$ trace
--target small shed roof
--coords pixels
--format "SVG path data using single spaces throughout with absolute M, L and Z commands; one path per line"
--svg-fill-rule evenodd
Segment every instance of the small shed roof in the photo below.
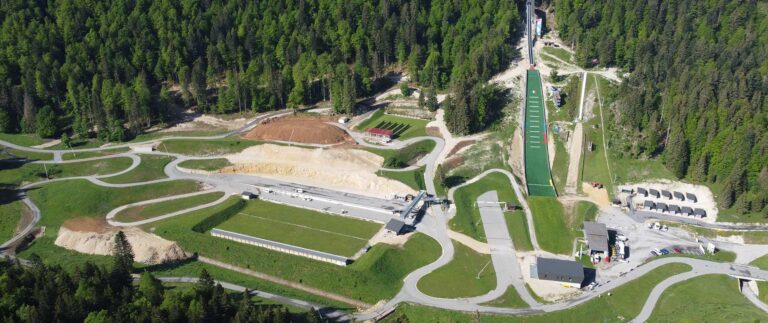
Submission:
M 393 135 L 393 131 L 388 129 L 378 128 L 367 128 L 365 132 L 369 134 L 379 135 L 386 136 L 391 136 Z
M 654 196 L 658 198 L 660 195 L 659 191 L 655 189 L 649 189 L 649 191 L 650 195 Z
M 590 249 L 596 251 L 600 251 L 604 252 L 608 251 L 608 233 L 606 225 L 602 223 L 588 221 L 584 223 L 584 230 L 586 239 Z
M 644 188 L 640 187 L 637 187 L 637 193 L 646 196 L 648 195 L 648 191 Z
M 685 194 L 687 199 L 693 201 L 695 204 L 697 201 L 697 196 L 695 194 L 689 193 L 687 193 Z
M 398 219 L 393 218 L 386 224 L 385 229 L 389 231 L 393 232 L 396 234 L 400 234 L 405 226 L 404 222 Z
M 706 217 L 706 211 L 703 209 L 699 208 L 695 208 L 694 211 L 694 215 L 705 217 Z
M 681 207 L 681 212 L 684 214 L 689 215 L 693 214 L 693 209 L 690 207 L 685 206 Z
M 538 257 L 536 266 L 537 274 L 539 279 L 581 284 L 584 279 L 584 274 L 583 265 L 579 262 L 573 261 Z
M 680 213 L 681 210 L 679 206 L 677 205 L 672 204 L 668 205 L 668 211 L 675 213 Z
M 673 194 L 675 198 L 682 200 L 686 199 L 685 198 L 684 194 L 680 192 L 676 191 L 674 191 Z
M 656 203 L 652 202 L 654 201 L 645 200 L 643 206 L 646 208 L 655 208 L 656 204 Z
M 668 208 L 667 204 L 659 202 L 660 203 L 656 203 L 656 206 L 657 210 L 664 211 L 666 211 Z
M 671 192 L 666 190 L 662 190 L 661 193 L 662 196 L 666 197 L 671 199 L 672 198 L 672 194 Z

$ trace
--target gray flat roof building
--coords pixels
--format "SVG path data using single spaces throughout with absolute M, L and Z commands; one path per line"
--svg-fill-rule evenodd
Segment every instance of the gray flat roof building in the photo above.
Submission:
M 645 188 L 639 187 L 637 187 L 637 194 L 643 196 L 643 197 L 647 197 L 648 196 L 648 192 Z
M 645 200 L 643 206 L 646 209 L 655 209 L 656 205 L 653 201 Z
M 706 211 L 703 209 L 699 208 L 695 208 L 694 211 L 694 215 L 698 217 L 706 217 L 707 215 Z
M 677 205 L 670 204 L 669 206 L 668 204 L 668 210 L 669 212 L 674 214 L 678 214 L 681 212 L 681 208 Z
M 693 209 L 690 207 L 684 206 L 680 208 L 683 215 L 690 216 L 688 215 L 693 215 Z
M 591 251 L 604 252 L 609 252 L 608 243 L 608 233 L 606 225 L 602 223 L 587 221 L 589 222 L 584 222 L 584 233 L 589 247 Z
M 405 225 L 404 221 L 397 219 L 392 218 L 387 224 L 386 223 L 385 229 L 398 235 L 402 232 L 405 226 Z
M 672 194 L 671 192 L 666 190 L 662 190 L 661 193 L 662 196 L 669 199 L 672 199 Z
M 669 209 L 668 208 L 667 204 L 660 202 L 658 203 L 656 203 L 656 210 L 660 212 L 665 212 Z
M 538 279 L 556 281 L 572 284 L 576 285 L 576 284 L 580 285 L 584 279 L 584 274 L 583 265 L 579 262 L 573 261 L 538 257 L 537 259 L 536 268 Z
M 680 192 L 674 191 L 673 193 L 674 197 L 680 201 L 684 201 L 685 199 L 685 198 L 684 194 Z
M 654 189 L 649 189 L 649 194 L 654 197 L 657 198 L 661 197 L 660 196 L 660 194 L 658 190 Z
M 689 193 L 687 193 L 685 194 L 687 199 L 695 203 L 697 202 L 697 196 L 695 194 Z

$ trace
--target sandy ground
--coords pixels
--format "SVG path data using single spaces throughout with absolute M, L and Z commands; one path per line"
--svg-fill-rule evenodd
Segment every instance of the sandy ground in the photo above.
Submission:
M 448 130 L 444 120 L 444 109 L 438 109 L 435 116 L 435 120 L 429 122 L 426 126 L 429 128 L 437 128 L 445 142 L 445 146 L 436 160 L 436 164 L 441 164 L 447 160 L 452 150 L 462 142 L 468 140 L 473 140 L 476 142 L 487 136 L 489 133 L 482 133 L 469 136 L 459 137 L 454 137 Z M 464 148 L 470 147 L 473 145 L 469 145 Z
M 54 139 L 56 140 L 52 140 L 39 145 L 31 146 L 31 148 L 35 148 L 42 149 L 48 148 L 59 144 L 62 141 L 59 139 Z
M 380 231 L 369 240 L 369 245 L 373 246 L 378 243 L 380 243 L 402 247 L 403 247 L 406 242 L 413 236 L 414 232 L 398 235 L 390 232 L 383 227 Z
M 488 244 L 480 242 L 466 235 L 449 229 L 448 232 L 448 236 L 452 239 L 473 250 L 479 253 L 486 254 L 490 254 L 490 248 Z
M 341 129 L 328 123 L 329 122 L 336 122 L 337 118 L 330 116 L 310 116 L 303 115 L 299 116 L 289 116 L 269 119 L 243 136 L 249 139 L 272 141 L 272 140 L 314 144 L 335 144 L 350 143 L 354 141 L 348 134 Z
M 245 118 L 240 118 L 229 120 L 222 119 L 212 116 L 203 114 L 199 114 L 189 110 L 184 113 L 185 115 L 184 120 L 171 127 L 160 130 L 160 132 L 196 131 L 200 131 L 220 129 L 233 130 L 243 127 L 249 120 Z
M 698 201 L 694 203 L 686 199 L 682 202 L 676 199 L 670 200 L 663 197 L 657 199 L 650 196 L 646 197 L 635 196 L 632 202 L 641 203 L 646 200 L 650 200 L 656 202 L 663 202 L 669 204 L 674 204 L 680 206 L 688 206 L 694 208 L 701 208 L 707 211 L 707 216 L 701 220 L 713 223 L 717 221 L 717 217 L 718 211 L 716 202 L 710 189 L 706 186 L 666 180 L 648 181 L 647 182 L 623 185 L 619 188 L 628 187 L 635 190 L 639 187 L 650 189 L 674 191 L 678 191 L 684 193 L 692 193 L 697 196 Z
M 353 149 L 313 149 L 265 144 L 248 148 L 237 154 L 225 156 L 233 165 L 222 169 L 221 173 L 235 173 L 252 174 L 275 179 L 376 197 L 389 196 L 396 193 L 414 193 L 413 189 L 398 181 L 380 177 L 376 173 L 383 164 L 383 157 L 366 151 Z
M 534 293 L 544 300 L 554 302 L 572 298 L 582 292 L 578 289 L 566 287 L 557 282 L 537 279 L 532 279 L 530 275 L 530 268 L 531 264 L 535 264 L 537 256 L 544 256 L 548 258 L 563 258 L 550 255 L 540 255 L 533 252 L 518 252 L 518 258 L 521 268 L 522 275 L 526 284 L 528 284 Z
M 582 189 L 585 194 L 590 198 L 601 208 L 610 206 L 610 201 L 608 193 L 606 188 L 599 189 L 593 187 L 587 182 L 582 182 Z
M 103 218 L 79 218 L 70 220 L 63 224 L 59 230 L 58 236 L 55 242 L 57 246 L 87 254 L 106 255 L 111 255 L 115 236 L 119 230 L 123 231 L 132 247 L 136 261 L 146 264 L 159 264 L 182 259 L 189 257 L 175 242 L 169 241 L 134 227 L 118 229 L 107 225 Z
M 524 170 L 523 157 L 522 157 L 524 153 L 523 148 L 523 141 L 522 137 L 520 133 L 520 128 L 516 128 L 514 132 L 510 149 L 510 154 L 508 163 L 512 169 L 512 172 L 519 178 L 524 179 Z
M 568 146 L 569 146 L 569 164 L 565 188 L 566 194 L 576 194 L 579 174 L 579 167 L 583 146 L 583 128 L 582 123 L 577 123 L 573 134 L 570 138 Z

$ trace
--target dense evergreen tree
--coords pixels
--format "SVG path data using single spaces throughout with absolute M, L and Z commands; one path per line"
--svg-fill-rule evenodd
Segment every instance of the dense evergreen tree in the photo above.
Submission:
M 561 38 L 575 45 L 577 62 L 588 66 L 596 57 L 601 65 L 613 65 L 626 69 L 630 74 L 617 93 L 616 113 L 626 147 L 619 147 L 618 151 L 626 152 L 627 157 L 654 156 L 661 152 L 665 155 L 667 167 L 677 175 L 701 182 L 719 182 L 723 189 L 718 195 L 722 204 L 729 207 L 740 199 L 742 208 L 748 207 L 754 212 L 768 192 L 768 185 L 759 185 L 758 176 L 768 165 L 768 69 L 768 12 L 764 1 L 750 0 L 737 2 L 725 0 L 634 1 L 628 0 L 603 1 L 595 0 L 553 0 L 556 21 Z M 685 166 L 692 163 L 690 171 Z

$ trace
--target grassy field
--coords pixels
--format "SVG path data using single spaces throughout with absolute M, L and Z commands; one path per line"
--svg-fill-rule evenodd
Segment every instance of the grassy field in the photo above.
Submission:
M 533 323 L 540 322 L 544 323 L 559 322 L 615 322 L 628 320 L 637 316 L 644 305 L 644 301 L 655 286 L 668 277 L 691 270 L 690 266 L 683 264 L 667 264 L 653 270 L 645 275 L 611 291 L 611 296 L 606 296 L 594 299 L 570 309 L 538 315 L 522 316 L 488 315 L 484 314 L 479 319 L 484 323 L 499 322 L 520 322 Z M 410 304 L 402 304 L 385 322 L 395 322 L 403 316 L 412 322 L 463 322 L 478 321 L 476 315 L 472 313 L 450 311 Z M 677 320 L 684 319 L 681 315 Z M 704 292 L 703 296 L 710 295 Z M 697 304 L 691 302 L 685 304 Z M 731 284 L 735 287 L 735 283 Z
M 122 148 L 116 148 L 105 150 L 98 151 L 78 152 L 69 152 L 62 154 L 62 159 L 66 160 L 81 159 L 94 157 L 98 157 L 112 155 L 127 152 L 131 150 L 126 147 Z
M 85 180 L 71 180 L 51 183 L 35 189 L 28 191 L 28 195 L 40 209 L 42 215 L 39 225 L 46 227 L 46 234 L 21 253 L 23 257 L 27 257 L 32 253 L 36 253 L 44 259 L 56 263 L 69 263 L 76 264 L 91 258 L 73 251 L 69 251 L 54 245 L 60 225 L 66 220 L 79 217 L 103 217 L 111 210 L 119 206 L 131 203 L 155 198 L 192 192 L 198 190 L 198 184 L 193 181 L 173 181 L 127 188 L 106 188 L 95 185 Z
M 690 225 L 660 221 L 670 226 L 678 227 L 701 236 L 713 239 L 718 236 L 722 237 L 741 236 L 746 244 L 768 244 L 768 231 L 740 231 L 720 230 L 704 228 Z
M 697 255 L 685 254 L 679 254 L 671 253 L 667 255 L 660 256 L 653 258 L 648 258 L 645 262 L 649 262 L 656 258 L 673 257 L 680 257 L 700 259 L 712 261 L 717 262 L 734 262 L 736 258 L 736 253 L 729 251 L 719 250 L 714 254 Z
M 518 202 L 507 176 L 503 174 L 494 172 L 487 175 L 475 183 L 470 184 L 457 189 L 454 193 L 454 203 L 456 207 L 456 215 L 449 221 L 449 225 L 452 230 L 463 233 L 481 242 L 486 242 L 485 232 L 482 223 L 479 209 L 476 204 L 477 198 L 481 195 L 489 191 L 496 191 L 500 201 L 517 204 Z
M 430 296 L 445 298 L 454 298 L 478 296 L 482 295 L 496 288 L 496 274 L 489 255 L 478 253 L 462 244 L 453 242 L 455 251 L 453 260 L 445 266 L 441 267 L 420 279 L 418 283 L 419 290 Z
M 569 255 L 572 252 L 573 234 L 566 224 L 565 213 L 563 206 L 556 198 L 531 196 L 528 201 L 533 217 L 535 226 L 536 234 L 539 244 L 542 249 L 553 253 Z
M 755 322 L 768 320 L 768 315 L 755 306 L 740 293 L 736 279 L 725 275 L 704 275 L 672 285 L 662 294 L 649 320 L 651 322 L 667 322 L 684 320 L 690 322 Z
M 509 232 L 512 238 L 515 249 L 519 251 L 529 251 L 534 250 L 530 239 L 530 235 L 527 224 L 527 220 L 524 212 L 520 210 L 519 211 L 509 212 L 505 214 L 505 218 Z
M 569 63 L 573 63 L 573 55 L 569 52 L 566 50 L 562 48 L 548 47 L 543 47 L 543 52 L 547 54 L 555 57 L 561 60 Z
M 389 168 L 405 168 L 415 163 L 420 158 L 430 153 L 435 147 L 435 142 L 431 140 L 423 140 L 398 150 L 386 149 L 365 148 L 365 150 L 381 156 L 385 158 L 383 166 Z
M 184 161 L 178 164 L 179 167 L 191 169 L 195 169 L 207 171 L 215 171 L 228 166 L 232 165 L 227 159 L 223 158 L 218 158 L 216 159 L 190 160 Z
M 758 288 L 760 292 L 758 296 L 763 302 L 768 303 L 768 282 L 764 282 L 758 281 Z M 768 255 L 765 255 L 756 259 L 749 264 L 755 266 L 759 268 L 764 270 L 768 270 Z
M 131 222 L 143 220 L 170 213 L 205 204 L 210 203 L 224 196 L 225 192 L 212 192 L 210 193 L 202 194 L 179 199 L 139 206 L 130 207 L 116 214 L 114 220 L 122 222 Z
M 0 146 L 0 148 L 4 148 L 7 153 L 20 158 L 24 158 L 32 160 L 49 160 L 53 159 L 53 154 L 51 153 L 30 152 L 26 151 L 18 150 L 10 148 L 5 148 L 4 146 Z
M 64 164 L 37 164 L 27 163 L 7 162 L 0 164 L 0 183 L 17 185 L 23 182 L 34 182 L 44 180 L 46 175 L 46 169 L 50 178 L 62 178 L 78 176 L 97 175 L 104 175 L 116 173 L 129 167 L 133 163 L 130 158 L 123 157 L 113 158 L 100 160 L 80 162 Z
M 514 287 L 510 285 L 503 295 L 496 299 L 489 302 L 482 304 L 485 305 L 497 307 L 504 307 L 521 308 L 528 307 L 528 305 L 519 295 Z
M 371 222 L 340 216 L 258 200 L 253 200 L 239 213 L 216 227 L 221 229 L 288 244 L 338 255 L 350 257 L 366 245 L 369 239 L 380 229 L 381 225 Z
M 554 158 L 552 169 L 552 179 L 554 183 L 556 190 L 562 194 L 566 191 L 564 191 L 566 183 L 569 164 L 569 155 L 565 148 L 565 144 L 559 135 L 553 135 L 555 144 L 556 152 Z
M 370 118 L 362 122 L 355 127 L 359 132 L 369 128 L 383 128 L 393 130 L 395 139 L 404 140 L 415 137 L 426 136 L 426 124 L 430 121 L 419 119 L 409 118 L 383 114 L 385 112 L 380 109 L 373 114 Z
M 409 171 L 380 171 L 379 174 L 384 177 L 399 181 L 416 190 L 422 190 L 426 189 L 424 181 L 424 172 L 425 168 L 424 166 L 417 169 Z
M 260 144 L 260 142 L 237 138 L 237 139 L 198 140 L 174 140 L 164 141 L 158 146 L 158 150 L 190 156 L 212 156 L 237 153 L 249 147 Z
M 29 212 L 29 210 L 25 204 L 20 200 L 12 200 L 11 199 L 0 202 L 0 244 L 10 239 L 13 235 L 23 212 Z
M 167 177 L 164 171 L 164 167 L 176 158 L 175 157 L 158 155 L 141 155 L 141 163 L 134 169 L 124 174 L 112 177 L 102 179 L 104 182 L 117 184 L 124 183 L 135 183 L 165 178 Z
M 43 144 L 44 142 L 40 137 L 35 134 L 16 134 L 0 133 L 0 139 L 20 146 L 28 146 L 26 147 L 33 146 Z
M 178 243 L 185 250 L 242 267 L 276 276 L 371 303 L 394 296 L 401 287 L 403 278 L 412 271 L 434 261 L 441 253 L 439 244 L 427 236 L 419 233 L 410 238 L 404 247 L 376 244 L 366 254 L 349 266 L 344 267 L 269 250 L 228 240 L 213 238 L 208 233 L 196 233 L 191 228 L 204 219 L 237 203 L 240 197 L 234 197 L 222 204 L 179 217 L 164 220 L 144 227 L 154 229 L 154 233 Z M 230 277 L 222 277 L 225 281 Z

